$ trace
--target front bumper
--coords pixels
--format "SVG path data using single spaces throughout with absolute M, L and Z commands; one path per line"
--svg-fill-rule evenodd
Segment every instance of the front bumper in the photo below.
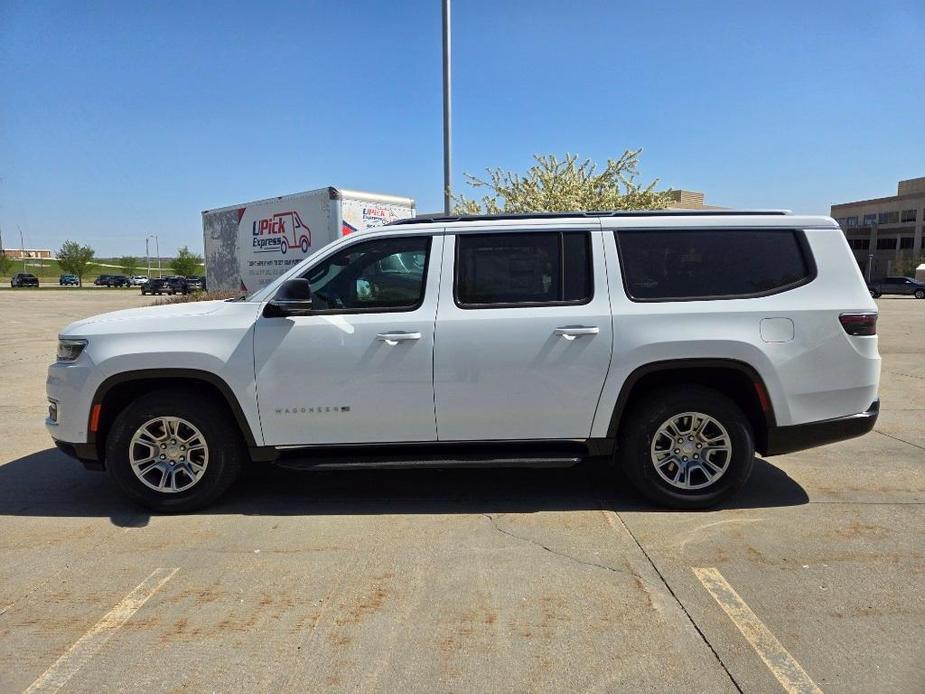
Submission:
M 97 377 L 93 364 L 86 355 L 81 355 L 75 362 L 54 362 L 48 368 L 46 382 L 46 394 L 50 404 L 54 404 L 55 414 L 45 419 L 46 430 L 53 439 L 71 443 L 88 442 L 88 427 L 90 408 Z
M 49 404 L 49 415 L 45 420 L 45 427 L 57 448 L 69 456 L 77 459 L 88 469 L 103 470 L 96 443 L 88 440 L 89 406 L 93 384 L 90 380 L 94 370 L 92 364 L 84 354 L 75 362 L 54 362 L 48 368 L 46 383 L 46 391 Z
M 89 470 L 100 471 L 104 470 L 104 464 L 99 458 L 97 448 L 95 444 L 87 443 L 70 443 L 53 439 L 56 446 L 61 452 L 81 462 L 85 468 Z
M 764 455 L 769 456 L 784 454 L 819 446 L 861 436 L 869 432 L 874 428 L 879 414 L 880 402 L 878 397 L 865 412 L 826 420 L 790 426 L 774 426 L 769 429 L 767 445 Z

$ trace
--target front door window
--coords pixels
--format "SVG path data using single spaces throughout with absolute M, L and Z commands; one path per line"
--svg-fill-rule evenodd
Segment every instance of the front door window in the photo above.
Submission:
M 392 239 L 379 239 L 353 245 L 323 261 L 302 276 L 309 281 L 316 310 L 322 313 L 333 312 L 337 313 L 383 311 L 413 311 L 423 302 L 427 262 L 431 241 L 430 237 L 399 237 Z

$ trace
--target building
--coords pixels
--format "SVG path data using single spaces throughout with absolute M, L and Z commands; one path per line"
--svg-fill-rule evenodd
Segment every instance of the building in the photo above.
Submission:
M 925 177 L 899 181 L 897 195 L 893 196 L 831 205 L 831 213 L 843 230 L 862 270 L 869 279 L 878 279 L 891 274 L 912 274 L 923 255 L 923 223 L 925 219 Z
M 0 249 L 3 255 L 15 260 L 32 259 L 53 259 L 54 255 L 53 251 L 49 249 L 30 249 L 9 248 L 5 249 Z
M 670 209 L 710 210 L 721 210 L 727 208 L 704 204 L 704 193 L 700 192 L 677 189 L 667 191 L 672 202 L 669 206 Z

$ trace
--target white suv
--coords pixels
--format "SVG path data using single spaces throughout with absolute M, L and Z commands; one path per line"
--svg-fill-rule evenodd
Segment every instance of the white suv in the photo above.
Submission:
M 57 361 L 48 369 L 49 430 L 59 447 L 95 469 L 105 469 L 130 497 L 158 511 L 183 511 L 203 506 L 225 492 L 247 462 L 311 469 L 408 466 L 565 466 L 589 457 L 617 461 L 640 491 L 659 504 L 688 508 L 709 507 L 744 485 L 756 452 L 770 456 L 864 434 L 873 428 L 878 411 L 877 311 L 844 236 L 833 219 L 776 212 L 693 212 L 668 211 L 476 217 L 422 217 L 343 238 L 325 247 L 259 292 L 243 299 L 130 309 L 75 322 L 61 333 Z

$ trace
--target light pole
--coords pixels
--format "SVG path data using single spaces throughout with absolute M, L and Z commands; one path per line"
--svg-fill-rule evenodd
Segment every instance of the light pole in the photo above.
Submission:
M 451 50 L 451 15 L 450 0 L 442 0 L 443 53 L 443 137 L 444 171 L 444 213 L 449 215 L 452 201 L 451 182 Z
M 871 231 L 869 235 L 869 248 L 867 272 L 867 279 L 868 285 L 871 281 L 872 267 L 875 257 L 875 252 L 878 242 L 878 232 L 877 223 L 872 221 L 871 224 Z
M 151 279 L 151 266 L 149 252 L 149 244 L 148 246 L 149 239 L 154 238 L 156 247 L 157 264 L 158 268 L 159 277 L 161 277 L 161 263 L 159 251 L 159 242 L 157 234 L 147 235 L 145 239 L 146 245 L 146 255 L 148 278 Z
M 21 254 L 23 265 L 23 272 L 26 273 L 26 258 L 24 250 L 24 245 L 23 234 L 21 228 L 21 226 L 17 225 L 21 241 Z

